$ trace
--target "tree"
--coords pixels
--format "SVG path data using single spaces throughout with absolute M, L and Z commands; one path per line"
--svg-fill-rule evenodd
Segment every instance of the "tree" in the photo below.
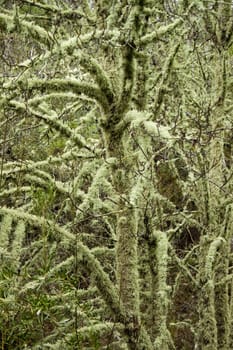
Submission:
M 2 148 L 0 177 L 1 253 L 1 331 L 2 347 L 18 349 L 146 349 L 231 349 L 231 342 L 233 296 L 231 239 L 232 221 L 232 161 L 231 140 L 232 122 L 231 83 L 232 6 L 230 1 L 219 2 L 159 1 L 144 0 L 126 1 L 26 1 L 1 2 L 0 27 L 4 44 L 1 56 L 1 141 Z

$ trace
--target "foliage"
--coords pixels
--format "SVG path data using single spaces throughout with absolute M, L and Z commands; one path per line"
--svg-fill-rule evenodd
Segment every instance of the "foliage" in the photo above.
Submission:
M 232 243 L 232 70 L 232 45 L 233 21 L 231 2 L 126 0 L 122 1 L 42 1 L 0 1 L 0 30 L 2 42 L 0 73 L 1 88 L 0 109 L 0 306 L 0 336 L 2 349 L 104 349 L 121 350 L 194 349 L 212 350 L 233 348 L 231 336 L 233 324 Z

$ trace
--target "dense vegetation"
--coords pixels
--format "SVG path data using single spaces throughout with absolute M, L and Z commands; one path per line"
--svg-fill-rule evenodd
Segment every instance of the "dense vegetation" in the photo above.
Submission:
M 40 0 L 0 1 L 0 29 L 1 41 L 0 64 L 0 285 L 0 337 L 2 350 L 43 349 L 182 350 L 233 350 L 233 255 L 233 206 L 232 134 L 233 128 L 233 93 L 232 52 L 233 15 L 231 1 L 115 0 L 72 1 Z

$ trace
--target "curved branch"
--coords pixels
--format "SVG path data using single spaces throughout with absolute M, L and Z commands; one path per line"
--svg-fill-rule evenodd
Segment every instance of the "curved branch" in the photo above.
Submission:
M 144 35 L 140 40 L 140 44 L 142 45 L 146 45 L 151 43 L 156 39 L 158 39 L 165 34 L 166 34 L 172 31 L 178 26 L 182 23 L 182 19 L 178 19 L 171 23 L 165 26 L 162 26 L 156 30 L 151 33 Z
M 52 227 L 55 234 L 55 231 L 58 235 L 54 234 L 54 235 L 55 239 L 64 238 L 68 239 L 69 241 L 76 242 L 80 258 L 80 262 L 92 273 L 95 279 L 96 284 L 102 296 L 106 303 L 109 307 L 118 321 L 121 322 L 125 320 L 126 316 L 119 304 L 119 297 L 118 293 L 110 279 L 108 275 L 104 271 L 99 261 L 95 257 L 87 246 L 86 246 L 81 242 L 77 242 L 74 234 L 50 220 L 48 220 L 43 217 L 38 217 L 38 216 L 26 213 L 20 210 L 12 209 L 5 207 L 0 207 L 0 214 L 6 215 L 26 221 L 37 227 Z
M 79 135 L 76 133 L 70 128 L 55 117 L 35 110 L 28 106 L 24 104 L 17 101 L 10 101 L 9 104 L 19 110 L 21 110 L 29 112 L 34 115 L 39 119 L 43 120 L 43 121 L 68 138 L 72 139 L 79 148 L 83 147 L 89 150 L 89 151 L 93 151 L 91 149 L 85 142 L 81 135 Z
M 52 42 L 53 44 L 53 39 L 52 34 L 40 26 L 32 22 L 30 22 L 20 18 L 17 18 L 17 26 L 15 23 L 15 16 L 10 16 L 6 14 L 2 13 L 0 13 L 0 29 L 7 30 L 12 29 L 24 31 L 26 30 L 33 38 L 41 43 L 45 44 L 46 46 L 51 47 Z
M 83 94 L 92 99 L 97 101 L 104 111 L 109 111 L 109 102 L 106 97 L 103 93 L 97 86 L 87 83 L 79 81 L 75 79 L 71 79 L 67 78 L 68 79 L 53 79 L 49 80 L 37 79 L 33 79 L 28 82 L 28 86 L 23 87 L 23 82 L 19 82 L 23 89 L 27 90 L 39 90 L 43 92 L 44 90 L 55 92 L 72 92 L 78 95 Z
M 101 90 L 106 97 L 110 104 L 113 103 L 114 97 L 113 91 L 110 80 L 103 68 L 100 65 L 97 61 L 89 55 L 87 54 L 82 53 L 80 59 L 80 63 L 93 77 L 96 81 Z

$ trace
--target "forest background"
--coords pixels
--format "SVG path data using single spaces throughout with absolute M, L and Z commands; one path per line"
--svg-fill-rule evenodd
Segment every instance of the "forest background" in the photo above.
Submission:
M 233 89 L 232 56 L 233 11 L 232 1 L 180 0 L 116 0 L 0 1 L 0 96 L 0 349 L 38 349 L 187 350 L 233 350 L 233 240 L 233 194 L 232 144 L 233 140 Z

